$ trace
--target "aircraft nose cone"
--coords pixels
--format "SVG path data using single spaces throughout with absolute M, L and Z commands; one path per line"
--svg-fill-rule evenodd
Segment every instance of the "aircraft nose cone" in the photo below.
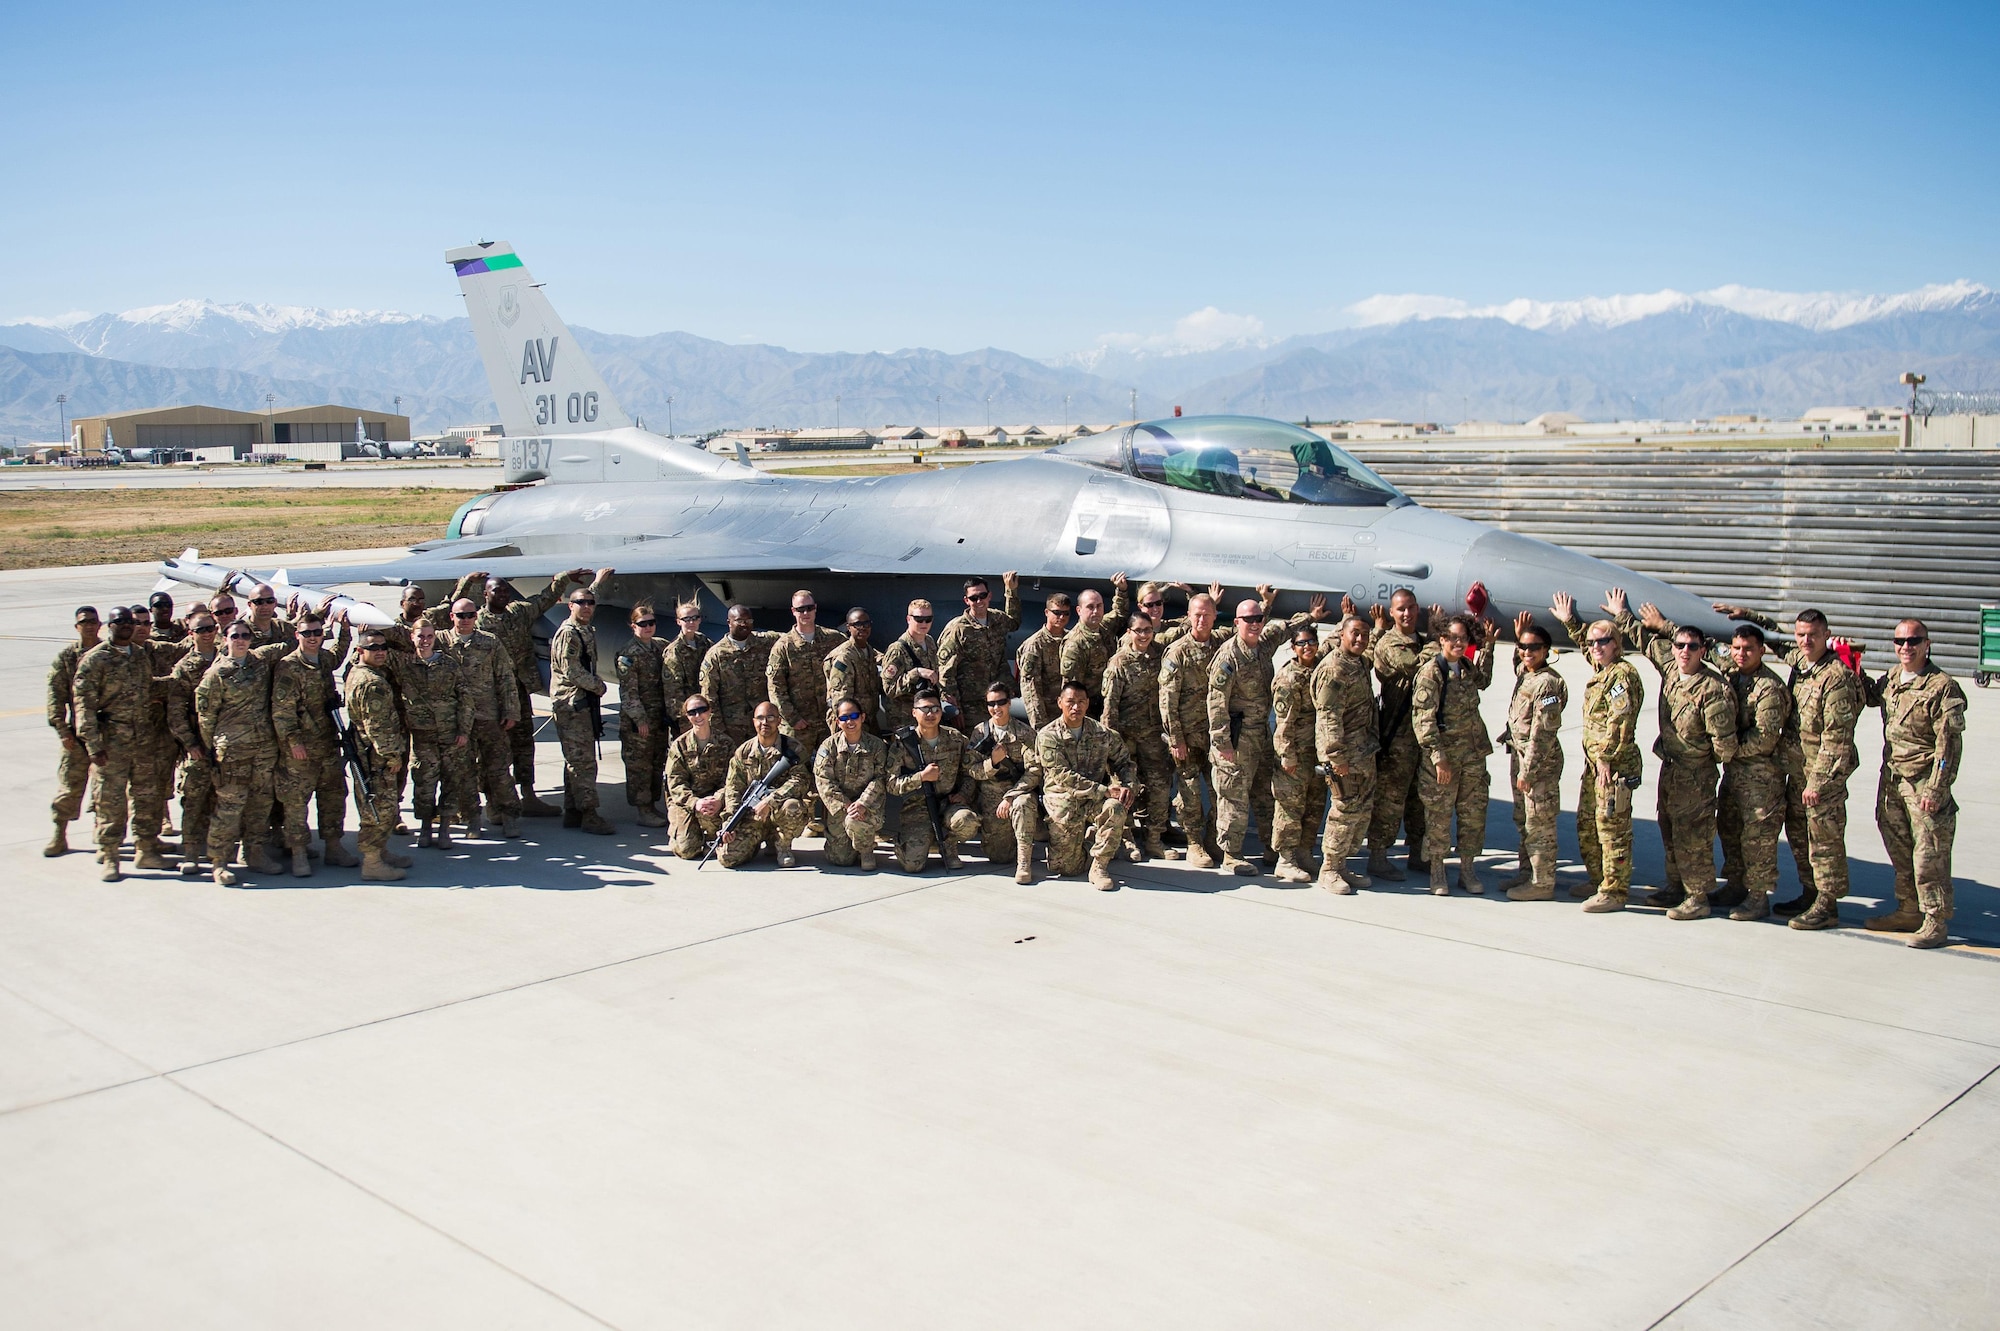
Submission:
M 1712 610 L 1707 600 L 1655 578 L 1539 540 L 1507 531 L 1490 531 L 1473 543 L 1461 564 L 1467 585 L 1474 579 L 1484 582 L 1491 602 L 1486 615 L 1505 628 L 1522 609 L 1534 612 L 1537 621 L 1563 640 L 1563 629 L 1555 621 L 1549 605 L 1554 592 L 1565 591 L 1576 599 L 1578 615 L 1587 622 L 1600 616 L 1597 608 L 1609 588 L 1622 587 L 1635 614 L 1641 603 L 1651 602 L 1676 623 L 1698 626 L 1712 633 L 1727 631 L 1727 621 Z

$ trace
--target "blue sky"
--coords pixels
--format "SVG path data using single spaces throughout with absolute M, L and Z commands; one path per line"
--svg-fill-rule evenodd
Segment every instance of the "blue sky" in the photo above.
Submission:
M 1347 305 L 1376 293 L 1434 293 L 1480 303 L 1720 286 L 1890 292 L 1963 277 L 2000 286 L 2000 114 L 1950 53 L 1995 49 L 2000 5 L 1092 5 L 730 6 L 378 4 L 336 5 L 15 5 L 3 20 L 10 57 L 0 100 L 7 145 L 0 318 L 120 309 L 193 297 L 456 314 L 443 248 L 482 237 L 512 240 L 570 321 L 613 332 L 684 331 L 817 350 L 1000 346 L 1041 356 L 1088 345 L 1103 333 L 1156 333 L 1210 305 L 1280 336 L 1340 325 Z M 1899 202 L 1898 182 L 1915 172 L 1922 196 Z

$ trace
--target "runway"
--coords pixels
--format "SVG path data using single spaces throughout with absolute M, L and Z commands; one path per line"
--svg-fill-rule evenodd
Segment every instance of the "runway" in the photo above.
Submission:
M 828 871 L 809 841 L 799 870 L 693 871 L 630 822 L 613 742 L 600 772 L 612 839 L 531 820 L 526 838 L 422 851 L 404 883 L 360 885 L 352 869 L 219 886 L 161 874 L 101 884 L 87 853 L 42 858 L 57 741 L 42 719 L 43 676 L 78 603 L 138 600 L 152 575 L 128 566 L 0 573 L 0 676 L 8 686 L 0 941 L 0 1268 L 10 1327 L 1092 1327 L 1919 1327 L 1991 1325 L 2000 1314 L 1989 1271 L 2000 1208 L 2000 764 L 1992 749 L 2000 698 L 1974 689 L 1957 852 L 1959 946 L 1922 954 L 1861 931 L 1579 913 L 1574 903 L 1431 897 L 1406 882 L 1348 898 L 1163 864 L 1118 866 L 1125 890 L 1101 895 L 1075 879 L 1020 886 L 974 859 L 964 874 Z M 1871 813 L 1880 720 L 1867 716 L 1852 790 L 1850 926 L 1889 894 L 1889 873 Z M 1487 865 L 1512 861 L 1505 762 L 1496 755 Z M 1560 656 L 1571 690 L 1564 801 L 1575 803 L 1581 657 Z M 1638 882 L 1661 873 L 1651 788 L 1639 791 Z M 1484 707 L 1496 728 L 1507 703 L 1505 658 Z M 543 793 L 560 784 L 552 739 L 539 752 Z
M 113 468 L 72 469 L 52 466 L 0 468 L 0 491 L 48 489 L 81 490 L 104 489 L 319 487 L 423 487 L 482 490 L 500 482 L 501 470 L 498 461 L 437 462 L 363 461 L 327 464 L 325 471 L 307 471 L 301 463 L 203 468 L 175 466 L 159 467 L 137 464 Z

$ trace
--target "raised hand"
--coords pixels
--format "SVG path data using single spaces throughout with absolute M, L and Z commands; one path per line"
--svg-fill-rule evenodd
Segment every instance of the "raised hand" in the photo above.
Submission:
M 1534 623 L 1534 616 L 1532 611 L 1522 610 L 1515 618 L 1513 622 L 1514 639 L 1518 642 L 1523 632 L 1532 627 Z
M 1567 623 L 1575 619 L 1575 598 L 1565 591 L 1558 591 L 1552 596 L 1551 609 L 1559 621 Z
M 1665 632 L 1667 622 L 1663 614 L 1656 605 L 1650 602 L 1643 602 L 1638 609 L 1639 619 L 1643 626 L 1655 632 Z
M 1357 615 L 1357 609 L 1351 595 L 1343 594 L 1341 601 L 1341 610 L 1343 618 Z
M 1314 594 L 1309 604 L 1309 614 L 1311 619 L 1316 622 L 1323 622 L 1329 617 L 1327 596 L 1323 594 Z
M 1627 595 L 1622 588 L 1611 588 L 1606 591 L 1605 601 L 1599 607 L 1615 619 L 1626 612 L 1628 607 Z

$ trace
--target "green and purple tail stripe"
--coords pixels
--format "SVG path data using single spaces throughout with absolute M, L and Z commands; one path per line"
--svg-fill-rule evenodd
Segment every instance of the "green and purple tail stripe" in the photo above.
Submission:
M 488 272 L 494 272 L 522 267 L 521 261 L 516 254 L 505 253 L 454 262 L 455 274 L 461 277 Z

